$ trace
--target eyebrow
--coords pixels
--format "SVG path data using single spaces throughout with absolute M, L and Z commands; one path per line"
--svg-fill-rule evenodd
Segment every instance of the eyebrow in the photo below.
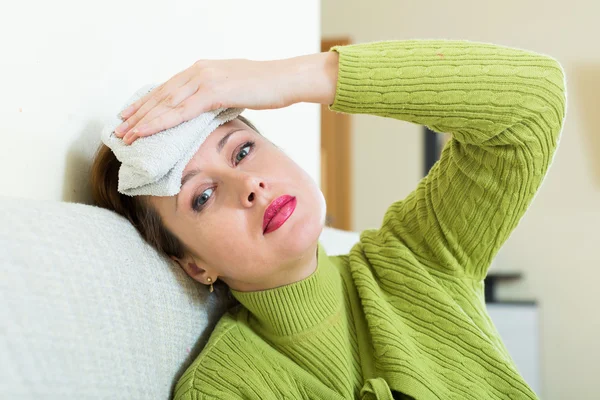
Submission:
M 184 185 L 195 176 L 201 172 L 201 169 L 196 169 L 189 171 L 183 175 L 181 182 L 181 187 L 180 191 L 176 196 L 176 211 L 178 210 L 179 194 L 182 190 Z M 225 146 L 231 135 L 238 131 L 246 129 L 244 128 L 240 128 L 236 127 L 231 130 L 219 140 L 216 147 L 217 153 L 220 154 L 222 150 Z

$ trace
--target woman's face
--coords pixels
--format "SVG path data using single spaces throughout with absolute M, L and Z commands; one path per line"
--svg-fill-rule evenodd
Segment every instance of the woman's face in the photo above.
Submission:
M 205 141 L 184 169 L 181 190 L 178 195 L 168 197 L 148 196 L 147 200 L 154 206 L 162 218 L 164 225 L 193 252 L 182 259 L 173 258 L 192 278 L 206 284 L 208 278 L 221 279 L 233 289 L 241 291 L 262 290 L 294 282 L 306 276 L 307 268 L 316 266 L 317 242 L 324 225 L 326 208 L 323 194 L 311 177 L 281 150 L 237 118 L 218 127 Z M 263 220 L 266 209 L 271 202 L 282 195 L 290 195 L 296 197 L 296 207 L 290 217 L 277 230 L 263 234 Z M 187 174 L 197 170 L 201 171 L 185 181 Z M 219 150 L 219 143 L 227 137 L 224 146 Z

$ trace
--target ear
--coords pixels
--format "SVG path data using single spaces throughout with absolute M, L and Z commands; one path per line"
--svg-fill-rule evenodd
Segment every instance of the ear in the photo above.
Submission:
M 178 263 L 181 268 L 192 278 L 198 281 L 198 282 L 205 283 L 206 277 L 206 272 L 196 261 L 192 259 L 187 257 L 183 259 L 180 259 L 174 256 L 170 256 L 171 259 Z

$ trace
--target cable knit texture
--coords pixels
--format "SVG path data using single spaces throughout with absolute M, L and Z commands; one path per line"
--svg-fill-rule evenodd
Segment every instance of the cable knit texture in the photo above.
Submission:
M 409 196 L 392 204 L 386 212 L 380 228 L 361 232 L 360 240 L 346 256 L 328 256 L 319 242 L 317 271 L 304 280 L 270 290 L 251 292 L 232 292 L 242 305 L 225 315 L 214 330 L 206 347 L 177 383 L 175 399 L 428 399 L 533 399 L 537 397 L 518 372 L 487 313 L 484 300 L 483 280 L 495 255 L 522 218 L 543 181 L 554 156 L 565 117 L 566 94 L 563 69 L 554 58 L 527 51 L 490 44 L 445 40 L 393 40 L 332 47 L 339 55 L 339 71 L 334 103 L 328 107 L 333 111 L 377 115 L 425 125 L 436 131 L 453 134 L 437 163 Z

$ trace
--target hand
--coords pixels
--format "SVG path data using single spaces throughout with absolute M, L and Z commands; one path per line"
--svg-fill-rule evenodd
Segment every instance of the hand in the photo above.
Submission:
M 292 59 L 268 61 L 257 61 L 242 59 L 228 59 L 226 60 L 199 60 L 188 68 L 180 72 L 135 102 L 127 109 L 121 113 L 124 123 L 117 127 L 115 134 L 123 139 L 126 144 L 130 144 L 138 138 L 151 135 L 196 117 L 202 113 L 220 108 L 274 109 L 288 106 L 300 100 L 297 94 L 298 73 Z

